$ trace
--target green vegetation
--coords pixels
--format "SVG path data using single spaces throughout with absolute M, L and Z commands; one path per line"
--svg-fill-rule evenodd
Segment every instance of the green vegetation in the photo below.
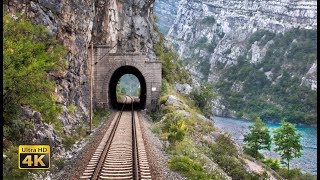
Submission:
M 98 108 L 93 109 L 93 115 L 92 124 L 93 128 L 94 128 L 98 127 L 100 123 L 104 121 L 106 118 L 110 116 L 111 112 L 109 110 L 102 108 L 100 108 L 96 107 Z
M 196 106 L 202 111 L 205 116 L 210 118 L 211 114 L 212 116 L 212 111 L 213 107 L 212 102 L 216 97 L 216 95 L 213 90 L 213 85 L 209 83 L 203 83 L 198 87 L 194 87 L 194 88 L 191 94 L 191 97 L 195 103 Z
M 116 93 L 117 101 L 119 102 L 123 101 L 126 94 L 125 90 L 126 89 L 122 88 L 121 89 L 120 82 L 118 82 L 116 88 Z
M 270 150 L 271 140 L 269 133 L 266 126 L 259 117 L 253 117 L 256 119 L 255 123 L 251 126 L 249 126 L 250 132 L 246 135 L 244 139 L 245 145 L 245 153 L 261 161 L 267 166 L 276 172 L 282 177 L 288 179 L 316 179 L 316 177 L 308 173 L 302 173 L 301 170 L 296 168 L 291 170 L 289 168 L 289 164 L 292 159 L 296 157 L 300 157 L 303 153 L 299 152 L 303 149 L 300 141 L 301 136 L 292 124 L 288 122 L 282 121 L 280 127 L 274 130 L 274 136 L 272 140 L 274 141 L 276 146 L 275 151 L 280 153 L 281 159 L 281 163 L 286 165 L 288 168 L 283 168 L 280 163 L 278 159 L 266 158 L 257 151 L 261 149 L 266 149 Z M 277 176 L 279 175 L 273 174 Z
M 175 143 L 183 140 L 186 132 L 187 128 L 184 122 L 185 121 L 179 120 L 178 121 L 175 117 L 177 116 L 173 116 L 173 122 L 170 123 L 168 134 L 168 140 L 171 144 L 175 144 Z M 169 118 L 168 115 L 167 118 Z
M 254 124 L 250 126 L 249 127 L 249 133 L 244 136 L 244 142 L 247 148 L 249 149 L 250 155 L 257 158 L 258 156 L 258 150 L 265 149 L 270 150 L 271 146 L 271 139 L 268 128 L 267 127 L 262 121 L 260 118 L 256 118 Z
M 165 149 L 171 157 L 168 163 L 169 164 L 169 168 L 180 173 L 188 179 L 225 179 L 220 170 L 209 170 L 204 167 L 209 165 L 208 159 L 202 158 L 204 156 L 209 157 L 209 161 L 217 163 L 226 173 L 234 179 L 240 179 L 244 178 L 251 179 L 258 179 L 259 175 L 247 172 L 242 164 L 244 164 L 240 159 L 236 148 L 229 136 L 220 135 L 217 139 L 216 143 L 208 142 L 200 138 L 208 135 L 213 132 L 214 128 L 211 122 L 202 119 L 197 115 L 200 111 L 198 106 L 199 104 L 196 99 L 192 96 L 187 97 L 174 92 L 171 84 L 164 80 L 162 86 L 162 94 L 160 98 L 160 104 L 164 104 L 170 94 L 179 98 L 185 105 L 180 105 L 176 106 L 172 105 L 164 106 L 152 114 L 152 118 L 155 123 L 152 131 L 158 135 L 161 140 L 168 141 L 169 145 Z M 199 93 L 198 95 L 204 95 L 207 93 Z M 198 91 L 204 91 L 199 87 Z
M 152 131 L 158 135 L 160 139 L 168 141 L 169 145 L 165 150 L 172 156 L 168 163 L 171 169 L 179 172 L 188 179 L 225 179 L 218 172 L 205 170 L 204 167 L 204 161 L 198 158 L 202 152 L 200 146 L 195 143 L 194 139 L 200 135 L 198 134 L 204 135 L 210 133 L 214 130 L 212 123 L 201 120 L 195 113 L 201 112 L 198 109 L 190 99 L 190 97 L 186 97 L 175 93 L 173 91 L 172 85 L 164 79 L 162 83 L 162 95 L 159 100 L 161 104 L 165 103 L 169 95 L 173 94 L 181 100 L 186 103 L 187 106 L 173 106 L 171 105 L 162 107 L 152 114 L 152 118 L 155 123 Z M 188 116 L 183 113 L 179 112 L 179 110 L 191 114 Z
M 18 179 L 22 177 L 26 177 L 28 178 L 29 171 L 22 171 L 19 169 L 18 168 L 18 146 L 11 146 L 6 149 L 4 149 L 4 153 L 6 156 L 6 158 L 3 158 L 4 164 L 3 169 L 3 173 L 4 179 Z
M 301 84 L 301 79 L 307 72 L 317 58 L 316 45 L 316 30 L 293 29 L 283 34 L 275 34 L 265 30 L 257 31 L 249 38 L 247 46 L 247 54 L 250 55 L 249 49 L 251 48 L 252 43 L 257 42 L 259 46 L 263 46 L 272 39 L 274 43 L 270 44 L 264 58 L 260 63 L 254 64 L 249 63 L 249 59 L 246 58 L 246 55 L 238 57 L 238 64 L 223 70 L 220 80 L 214 85 L 218 92 L 223 98 L 222 102 L 228 109 L 236 111 L 239 116 L 249 117 L 255 114 L 260 117 L 263 121 L 267 121 L 280 122 L 281 118 L 286 118 L 290 122 L 295 123 L 312 124 L 317 122 L 317 117 L 316 102 L 317 96 L 316 92 Z M 242 90 L 232 90 L 233 84 L 240 84 Z M 271 73 L 269 80 L 265 74 L 267 72 Z
M 186 177 L 189 177 L 189 179 L 216 179 L 216 176 L 212 174 L 208 174 L 203 168 L 200 163 L 194 161 L 188 157 L 186 156 L 176 156 L 169 160 L 169 166 L 171 169 L 179 172 Z
M 76 108 L 75 103 L 74 105 L 73 103 L 68 106 L 68 111 L 72 113 L 73 114 L 76 110 Z
M 206 47 L 206 44 L 208 40 L 208 38 L 204 36 L 204 37 L 201 38 L 195 43 L 194 48 L 198 48 L 202 49 Z
M 4 128 L 7 132 L 3 135 L 7 140 L 14 141 L 20 140 L 26 129 L 25 126 L 29 126 L 28 121 L 21 122 L 18 117 L 21 105 L 29 105 L 35 110 L 40 112 L 45 122 L 54 125 L 57 130 L 61 130 L 61 125 L 57 117 L 63 108 L 55 103 L 55 98 L 53 95 L 55 84 L 55 82 L 50 79 L 48 72 L 53 72 L 58 70 L 62 70 L 66 68 L 66 61 L 62 59 L 66 52 L 63 46 L 59 45 L 57 41 L 49 36 L 47 30 L 41 25 L 35 26 L 24 18 L 24 16 L 20 16 L 15 20 L 14 20 L 6 14 L 3 18 L 4 22 L 4 56 L 3 73 L 4 77 L 3 90 L 3 104 Z
M 288 171 L 286 170 L 288 169 L 282 168 L 277 171 L 283 178 L 293 180 L 316 180 L 317 178 L 317 177 L 312 175 L 308 173 L 302 173 L 300 169 L 294 168 Z
M 83 121 L 68 135 L 62 135 L 63 140 L 62 141 L 66 150 L 71 150 L 73 145 L 82 138 L 84 138 L 87 136 L 87 132 L 89 128 L 90 127 L 89 122 L 83 123 L 85 121 Z M 110 114 L 110 111 L 107 110 L 102 108 L 94 108 L 93 111 L 92 128 L 97 128 L 101 122 L 107 118 Z
M 159 101 L 160 107 L 150 115 L 154 124 L 152 130 L 162 140 L 166 142 L 165 150 L 171 156 L 168 162 L 169 168 L 182 174 L 187 179 L 226 179 L 222 173 L 225 172 L 233 179 L 260 179 L 266 178 L 266 174 L 259 175 L 252 172 L 248 172 L 245 167 L 245 163 L 240 156 L 236 147 L 229 136 L 219 135 L 215 142 L 209 141 L 205 137 L 211 137 L 210 135 L 215 129 L 213 125 L 209 120 L 203 119 L 202 114 L 204 114 L 209 118 L 211 114 L 211 103 L 216 96 L 213 90 L 213 86 L 207 83 L 203 83 L 199 87 L 195 87 L 190 95 L 182 95 L 174 92 L 172 87 L 175 82 L 188 82 L 184 80 L 181 81 L 182 73 L 174 73 L 174 70 L 187 73 L 181 64 L 176 64 L 168 60 L 177 58 L 172 56 L 175 52 L 164 51 L 165 48 L 163 42 L 155 45 L 157 54 L 163 62 L 163 73 L 164 77 L 162 81 L 161 94 Z M 177 97 L 179 103 L 168 105 L 165 104 L 170 95 Z M 208 64 L 202 63 L 200 66 L 207 66 L 202 70 L 207 71 L 211 70 Z M 220 166 L 216 169 L 209 169 L 213 162 Z M 207 38 L 202 38 L 199 45 L 202 43 L 207 45 Z M 214 45 L 210 48 L 214 49 Z M 191 77 L 188 74 L 188 79 Z
M 210 155 L 209 157 L 213 159 L 228 175 L 232 177 L 232 179 L 259 179 L 258 175 L 253 173 L 248 173 L 245 169 L 241 164 L 242 163 L 239 158 L 238 160 L 239 155 L 236 148 L 234 144 L 231 140 L 230 135 L 221 135 L 216 139 L 216 143 L 213 143 L 209 144 L 210 149 L 209 153 Z
M 276 146 L 275 151 L 280 153 L 281 159 L 281 163 L 283 163 L 287 165 L 288 172 L 289 172 L 289 168 L 290 162 L 293 158 L 299 157 L 302 155 L 301 150 L 302 150 L 302 146 L 300 141 L 301 137 L 301 135 L 297 130 L 292 124 L 288 122 L 282 121 L 281 126 L 274 131 L 274 135 L 273 139 Z
M 4 24 L 3 33 L 3 118 L 4 138 L 3 136 L 4 148 L 3 146 L 4 153 L 7 157 L 4 160 L 4 170 L 3 174 L 5 179 L 30 179 L 30 172 L 26 170 L 19 170 L 17 165 L 18 159 L 17 153 L 19 144 L 28 143 L 23 141 L 27 134 L 35 127 L 30 119 L 20 120 L 21 110 L 21 106 L 29 106 L 34 110 L 40 112 L 43 121 L 54 126 L 56 131 L 60 136 L 62 133 L 62 124 L 57 118 L 62 110 L 62 106 L 55 103 L 54 89 L 56 85 L 49 73 L 54 73 L 67 69 L 67 62 L 63 59 L 66 54 L 66 50 L 55 38 L 51 37 L 45 27 L 41 25 L 33 25 L 25 16 L 21 15 L 14 19 L 9 15 L 3 15 L 3 26 Z M 37 171 L 32 171 L 32 173 L 43 173 L 44 171 L 39 170 Z
M 64 146 L 67 151 L 72 149 L 73 144 L 74 144 L 79 140 L 87 135 L 88 125 L 88 124 L 81 123 L 68 135 L 62 135 L 62 142 Z
M 55 99 L 53 95 L 55 85 L 54 81 L 50 80 L 48 72 L 66 69 L 66 61 L 62 59 L 66 52 L 63 46 L 59 45 L 57 41 L 53 38 L 49 37 L 48 32 L 42 25 L 35 26 L 24 18 L 24 16 L 19 16 L 18 19 L 14 20 L 6 14 L 3 18 L 4 22 L 4 49 L 3 53 L 4 57 L 3 67 L 4 77 L 3 89 L 4 111 L 4 125 L 10 126 L 12 119 L 16 119 L 19 113 L 20 105 L 24 105 L 27 104 L 32 106 L 32 108 L 40 112 L 45 122 L 50 123 L 54 122 L 61 111 L 61 107 L 55 104 Z
M 274 170 L 278 170 L 282 167 L 281 166 L 278 159 L 266 158 L 261 161 L 272 169 Z
M 287 168 L 285 168 L 281 167 L 281 166 L 278 159 L 266 158 L 262 160 L 263 163 L 275 171 L 279 175 L 283 178 L 293 180 L 316 180 L 317 178 L 317 177 L 309 173 L 302 173 L 300 169 L 296 168 L 290 169 L 289 172 Z
M 257 40 L 259 43 L 261 39 L 261 45 L 265 45 L 268 41 L 274 38 L 276 34 L 267 30 L 259 30 L 257 31 L 251 35 L 249 39 L 249 43 L 248 44 L 250 45 L 256 42 Z

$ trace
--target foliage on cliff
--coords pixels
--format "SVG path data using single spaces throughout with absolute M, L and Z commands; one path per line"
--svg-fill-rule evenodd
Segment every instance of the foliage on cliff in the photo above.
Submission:
M 55 83 L 48 73 L 53 73 L 66 68 L 66 62 L 63 58 L 66 53 L 65 48 L 58 43 L 53 37 L 50 37 L 48 31 L 41 25 L 34 25 L 22 15 L 17 16 L 11 15 L 4 15 L 3 18 L 3 49 L 3 115 L 4 119 L 3 123 L 4 133 L 4 152 L 7 156 L 4 161 L 5 168 L 4 171 L 4 176 L 8 178 L 26 178 L 30 175 L 28 171 L 24 171 L 18 170 L 16 156 L 17 147 L 23 140 L 25 133 L 30 131 L 34 128 L 34 124 L 29 120 L 20 121 L 21 110 L 21 106 L 31 106 L 32 109 L 40 112 L 44 121 L 49 124 L 53 124 L 56 130 L 61 132 L 61 123 L 57 118 L 63 108 L 56 104 L 56 100 L 54 94 Z
M 258 179 L 259 175 L 252 172 L 248 172 L 245 167 L 245 163 L 241 159 L 237 149 L 234 143 L 229 136 L 218 133 L 219 134 L 215 141 L 206 139 L 213 136 L 212 134 L 215 129 L 212 122 L 202 116 L 200 111 L 196 104 L 197 100 L 192 97 L 179 94 L 173 91 L 172 86 L 165 81 L 163 84 L 162 95 L 160 99 L 161 108 L 152 116 L 155 123 L 153 130 L 159 137 L 162 141 L 167 141 L 168 145 L 165 149 L 170 156 L 171 157 L 168 164 L 171 169 L 180 173 L 188 179 L 226 179 L 225 174 L 235 179 Z M 178 98 L 177 103 L 167 103 L 169 96 L 174 96 Z M 208 168 L 214 164 L 218 167 L 212 169 Z
M 13 139 L 8 134 L 22 134 L 24 133 L 19 132 L 19 128 L 13 128 L 15 124 L 19 126 L 19 122 L 14 121 L 18 118 L 21 105 L 29 105 L 34 109 L 40 112 L 45 122 L 50 123 L 55 123 L 58 116 L 62 109 L 60 106 L 55 103 L 55 98 L 53 94 L 55 86 L 55 82 L 50 78 L 49 73 L 56 71 L 66 69 L 66 62 L 63 58 L 66 52 L 63 46 L 59 45 L 55 39 L 49 36 L 48 31 L 41 25 L 34 25 L 23 16 L 15 17 L 11 17 L 8 15 L 3 16 L 4 28 L 4 32 L 3 36 L 4 42 L 4 49 L 3 53 L 4 57 L 3 62 L 3 91 L 4 125 L 9 132 L 4 136 L 9 139 Z
M 248 40 L 246 55 L 238 57 L 238 64 L 226 69 L 223 73 L 219 81 L 215 86 L 223 98 L 223 103 L 228 109 L 237 111 L 239 117 L 257 114 L 262 120 L 275 121 L 279 122 L 282 118 L 286 118 L 293 123 L 302 123 L 311 124 L 317 122 L 317 98 L 316 91 L 312 90 L 308 87 L 302 84 L 302 77 L 306 75 L 309 69 L 317 58 L 317 49 L 316 44 L 317 39 L 316 30 L 293 29 L 283 34 L 277 34 L 264 30 L 255 32 Z M 250 47 L 256 41 L 260 47 L 265 46 L 267 42 L 271 42 L 262 61 L 255 64 L 249 62 L 251 54 Z M 243 88 L 240 90 L 232 90 L 235 83 L 240 85 Z M 270 74 L 269 79 L 266 74 Z

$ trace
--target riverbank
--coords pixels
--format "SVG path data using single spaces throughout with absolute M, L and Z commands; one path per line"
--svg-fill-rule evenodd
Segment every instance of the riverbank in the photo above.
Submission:
M 211 118 L 211 121 L 213 117 L 217 117 L 226 118 L 238 120 L 239 119 L 251 122 L 253 122 L 253 120 L 251 120 L 248 118 L 239 118 L 231 116 L 224 116 L 214 115 L 216 116 L 211 116 L 210 120 Z M 298 126 L 308 126 L 317 127 L 317 123 L 307 124 L 300 123 L 296 124 L 297 123 L 292 123 L 293 125 Z M 280 121 L 262 121 L 265 123 L 280 124 Z
M 295 126 L 302 135 L 302 140 L 301 140 L 303 147 L 303 151 L 302 149 L 303 156 L 299 158 L 294 159 L 292 162 L 292 167 L 300 168 L 303 172 L 307 172 L 317 176 L 317 128 L 312 126 L 302 125 Z M 232 136 L 233 140 L 239 144 L 243 144 L 244 135 L 249 132 L 248 128 L 253 122 L 249 120 L 240 119 L 232 118 L 228 118 L 215 116 L 213 117 L 214 121 L 214 125 L 223 131 L 228 133 Z M 272 151 L 261 151 L 266 157 L 273 158 L 281 158 L 276 152 Z M 277 123 L 266 123 L 272 135 L 273 130 L 281 125 Z M 272 145 L 272 149 L 275 147 Z

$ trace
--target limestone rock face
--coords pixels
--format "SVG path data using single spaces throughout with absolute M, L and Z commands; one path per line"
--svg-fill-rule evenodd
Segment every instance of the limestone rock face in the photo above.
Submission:
M 165 34 L 167 34 L 170 28 L 174 22 L 176 14 L 178 9 L 179 1 L 175 0 L 156 0 L 154 4 L 154 11 L 157 17 L 157 19 L 156 23 L 159 28 L 159 30 Z
M 95 12 L 96 14 L 93 23 L 93 40 L 94 44 L 100 44 L 109 46 L 109 51 L 112 52 L 122 53 L 127 52 L 138 52 L 146 54 L 151 60 L 155 60 L 155 55 L 153 49 L 153 40 L 154 36 L 153 21 L 153 10 L 152 5 L 155 0 L 147 0 L 141 1 L 129 0 L 123 1 L 115 0 L 103 1 L 105 0 L 100 0 L 96 2 Z
M 181 0 L 177 1 L 165 0 L 156 0 L 155 7 L 155 13 L 160 19 L 157 24 L 162 32 L 166 33 L 166 38 L 178 52 L 179 56 L 185 61 L 189 70 L 192 75 L 193 84 L 196 85 L 203 81 L 207 81 L 215 84 L 226 70 L 230 67 L 237 65 L 240 57 L 245 57 L 252 64 L 260 64 L 266 56 L 268 48 L 275 42 L 272 39 L 262 43 L 258 41 L 253 42 L 249 47 L 248 42 L 251 35 L 262 30 L 266 30 L 276 34 L 283 33 L 293 28 L 308 29 L 317 29 L 317 0 L 303 0 L 299 1 L 289 0 L 282 1 L 278 0 L 261 0 L 257 1 L 241 0 Z M 292 73 L 301 79 L 301 84 L 316 90 L 316 58 L 313 63 L 306 65 L 309 70 L 307 74 L 298 74 L 294 72 Z M 219 115 L 231 114 L 218 99 L 215 103 L 216 107 L 215 112 Z M 233 84 L 234 91 L 241 91 L 241 84 Z M 273 74 L 271 72 L 265 72 L 266 77 L 270 80 Z M 173 22 L 169 27 L 168 22 Z M 267 37 L 261 37 L 262 41 Z M 285 61 L 282 66 L 286 66 Z
M 267 1 L 232 1 L 220 0 L 216 1 L 208 0 L 203 1 L 193 0 L 180 0 L 177 7 L 177 2 L 172 2 L 169 0 L 160 0 L 155 3 L 155 11 L 157 16 L 164 16 L 166 20 L 170 16 L 174 21 L 167 34 L 167 38 L 177 47 L 180 57 L 187 59 L 197 56 L 202 61 L 208 61 L 210 73 L 206 77 L 209 81 L 216 82 L 220 74 L 215 72 L 222 68 L 218 65 L 222 63 L 224 67 L 237 63 L 237 57 L 244 54 L 245 42 L 251 34 L 260 29 L 266 29 L 278 33 L 286 31 L 292 28 L 316 29 L 317 25 L 317 11 L 316 7 L 317 3 L 315 0 L 301 1 L 281 1 L 277 0 Z M 256 45 L 252 45 L 252 62 L 258 62 L 264 57 L 266 48 L 258 48 Z M 200 81 L 205 74 L 195 67 L 197 70 L 192 72 Z M 207 47 L 197 47 L 197 42 L 201 41 L 206 43 Z M 159 22 L 160 29 L 166 28 L 168 24 Z M 160 8 L 166 8 L 164 11 Z
M 166 106 L 172 105 L 173 106 L 178 106 L 176 107 L 181 106 L 188 106 L 182 102 L 179 98 L 173 95 L 169 95 L 168 98 L 165 103 Z
M 43 24 L 49 31 L 51 36 L 56 37 L 59 42 L 66 48 L 68 52 L 65 58 L 69 66 L 66 71 L 50 75 L 55 79 L 57 85 L 55 89 L 54 95 L 57 99 L 57 103 L 63 105 L 63 111 L 59 118 L 66 134 L 70 132 L 81 122 L 87 123 L 89 119 L 90 87 L 90 80 L 89 76 L 90 72 L 89 62 L 91 41 L 96 45 L 106 45 L 111 47 L 110 52 L 124 53 L 127 52 L 137 52 L 146 54 L 151 60 L 155 60 L 155 56 L 153 50 L 153 42 L 155 34 L 153 32 L 153 15 L 152 8 L 154 0 L 144 0 L 140 1 L 132 0 L 100 0 L 96 1 L 92 0 L 40 0 L 36 1 L 30 0 L 10 0 L 3 4 L 3 9 L 7 12 L 14 16 L 20 13 L 24 13 L 35 24 Z M 34 113 L 32 118 L 27 109 L 25 115 L 33 119 L 36 124 L 36 128 L 33 133 L 36 140 L 40 140 L 51 135 L 48 134 L 46 128 L 50 128 L 42 124 L 40 114 Z M 70 105 L 76 106 L 74 114 L 67 110 Z
M 26 106 L 21 107 L 22 112 L 20 116 L 20 117 L 22 121 L 29 121 L 32 123 L 32 127 L 24 130 L 26 131 L 21 140 L 21 143 L 30 144 L 46 144 L 50 145 L 52 153 L 52 156 L 55 157 L 62 155 L 65 151 L 64 147 L 62 145 L 62 140 L 57 133 L 53 126 L 48 124 L 44 122 L 40 113 L 36 111 L 33 111 L 30 107 Z
M 305 77 L 302 77 L 302 84 L 303 84 L 309 87 L 313 90 L 317 90 L 317 61 L 315 61 L 312 65 L 312 66 L 308 71 Z
M 175 83 L 174 90 L 177 92 L 183 94 L 190 94 L 192 90 L 192 87 L 188 84 L 181 84 L 177 83 L 176 85 Z

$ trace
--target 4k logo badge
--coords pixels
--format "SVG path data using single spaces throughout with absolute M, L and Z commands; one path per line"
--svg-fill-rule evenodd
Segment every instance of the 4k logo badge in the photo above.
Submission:
M 20 145 L 19 148 L 19 169 L 49 169 L 50 167 L 50 146 L 48 145 Z

